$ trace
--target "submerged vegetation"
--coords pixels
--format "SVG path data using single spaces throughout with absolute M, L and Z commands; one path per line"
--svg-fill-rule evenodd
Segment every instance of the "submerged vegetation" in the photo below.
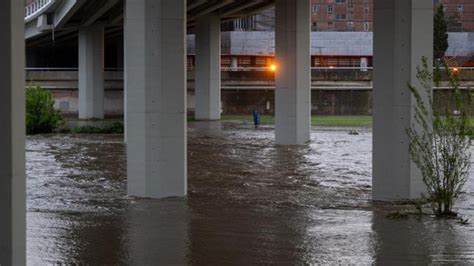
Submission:
M 453 211 L 453 205 L 458 198 L 469 176 L 470 162 L 471 130 L 469 113 L 471 102 L 471 94 L 469 88 L 467 92 L 467 99 L 463 99 L 463 95 L 460 89 L 460 84 L 457 74 L 452 72 L 445 63 L 437 64 L 433 73 L 429 68 L 425 57 L 422 66 L 418 68 L 417 78 L 421 88 L 409 83 L 409 88 L 416 101 L 414 123 L 406 130 L 410 140 L 409 150 L 411 158 L 421 171 L 427 191 L 427 199 L 430 203 L 435 214 L 439 217 L 453 217 L 457 215 Z M 433 106 L 432 86 L 440 87 L 441 76 L 445 75 L 448 79 L 451 96 L 454 100 L 455 113 L 447 106 L 442 110 L 438 110 Z
M 111 124 L 106 126 L 101 127 L 91 126 L 84 126 L 78 127 L 71 129 L 70 133 L 81 134 L 123 134 L 124 132 L 124 127 L 123 123 L 119 122 L 115 122 Z
M 50 133 L 57 129 L 63 122 L 63 118 L 59 111 L 54 108 L 54 100 L 51 95 L 51 93 L 45 90 L 40 87 L 29 87 L 26 91 L 26 130 L 27 134 L 33 134 Z

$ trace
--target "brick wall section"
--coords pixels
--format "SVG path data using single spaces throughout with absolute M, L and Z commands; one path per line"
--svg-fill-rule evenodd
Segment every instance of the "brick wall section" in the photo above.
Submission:
M 463 31 L 474 32 L 474 1 L 470 0 L 435 0 L 437 6 L 442 3 L 445 7 L 445 11 L 447 15 L 449 23 L 448 30 L 451 31 Z
M 313 31 L 372 31 L 373 0 L 312 0 L 312 25 Z
M 373 13 L 373 0 L 312 0 L 312 19 L 314 31 L 372 31 Z M 450 22 L 450 27 L 449 31 L 463 31 L 474 32 L 474 0 L 433 0 L 435 6 L 443 4 Z

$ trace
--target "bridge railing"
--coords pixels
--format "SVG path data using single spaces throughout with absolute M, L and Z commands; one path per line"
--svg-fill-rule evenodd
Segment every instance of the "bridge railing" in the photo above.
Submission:
M 25 22 L 27 22 L 34 18 L 43 12 L 50 6 L 54 3 L 55 0 L 35 0 L 30 4 L 25 7 Z
M 24 71 L 30 72 L 34 71 L 41 72 L 46 72 L 63 71 L 78 71 L 78 68 L 76 67 L 28 67 L 24 69 L 26 70 Z
M 358 81 L 368 81 L 372 80 L 373 68 L 369 67 L 362 68 L 358 67 L 311 67 L 312 80 L 316 81 L 332 80 L 337 81 L 349 81 L 353 80 Z M 222 78 L 225 80 L 236 80 L 240 79 L 245 80 L 273 80 L 275 72 L 269 67 L 220 67 L 223 74 Z M 75 67 L 33 67 L 24 69 L 28 72 L 77 72 L 79 68 Z M 451 71 L 458 73 L 461 81 L 474 81 L 474 67 L 450 67 Z M 104 72 L 123 72 L 123 68 L 105 68 Z M 194 68 L 188 69 L 192 75 L 195 69 Z

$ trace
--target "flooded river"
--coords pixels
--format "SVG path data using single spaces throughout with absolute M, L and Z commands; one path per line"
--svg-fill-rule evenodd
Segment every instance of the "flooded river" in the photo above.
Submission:
M 405 219 L 387 219 L 387 206 L 374 206 L 371 201 L 371 157 L 372 135 L 369 129 L 358 128 L 359 135 L 350 135 L 348 128 L 313 128 L 311 144 L 301 147 L 274 146 L 274 132 L 272 128 L 253 129 L 249 124 L 193 122 L 188 125 L 188 198 L 172 198 L 161 200 L 134 199 L 126 196 L 125 148 L 121 136 L 87 135 L 30 136 L 27 141 L 27 178 L 28 210 L 27 217 L 28 265 L 60 264 L 117 265 L 172 265 L 193 264 L 197 265 L 302 264 L 348 264 L 414 264 L 443 263 L 474 264 L 474 224 L 463 225 L 454 221 L 442 221 L 424 216 L 411 216 Z M 457 210 L 474 222 L 474 178 L 466 186 L 467 193 L 458 201 Z

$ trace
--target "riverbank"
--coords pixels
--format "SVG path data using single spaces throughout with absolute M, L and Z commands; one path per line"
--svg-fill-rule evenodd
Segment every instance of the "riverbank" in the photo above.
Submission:
M 311 121 L 312 126 L 332 126 L 363 127 L 372 127 L 372 116 L 312 116 Z M 223 121 L 248 122 L 253 123 L 253 119 L 251 115 L 223 115 L 221 119 Z M 275 124 L 275 116 L 261 116 L 261 124 Z

